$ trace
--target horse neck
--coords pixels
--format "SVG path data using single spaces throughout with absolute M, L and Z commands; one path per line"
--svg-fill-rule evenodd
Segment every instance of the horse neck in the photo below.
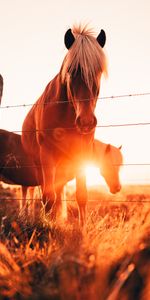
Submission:
M 56 96 L 57 101 L 64 102 L 64 101 L 68 101 L 67 88 L 65 84 L 62 84 L 61 79 L 61 75 L 59 72 L 56 77 L 54 79 L 56 88 L 54 89 L 57 91 Z
M 100 141 L 96 140 L 94 140 L 94 155 L 93 159 L 95 164 L 97 165 L 101 164 L 101 163 L 103 160 L 105 152 L 107 146 L 108 145 Z
M 67 100 L 67 95 L 66 86 L 61 83 L 61 77 L 59 72 L 47 85 L 43 93 L 39 99 L 39 101 L 43 101 L 43 97 L 45 99 L 45 103 L 51 101 L 55 101 L 59 102 Z

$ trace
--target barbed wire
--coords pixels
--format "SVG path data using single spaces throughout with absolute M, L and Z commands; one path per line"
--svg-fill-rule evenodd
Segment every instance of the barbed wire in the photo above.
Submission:
M 146 96 L 150 96 L 150 92 L 146 92 L 142 93 L 137 93 L 127 94 L 107 96 L 98 97 L 97 99 L 98 101 L 103 100 L 110 100 L 126 98 L 135 97 Z M 43 106 L 51 103 L 49 102 L 41 103 L 33 102 L 35 103 L 24 104 L 8 105 L 4 106 L 0 106 L 0 109 L 2 109 L 15 108 L 20 107 L 29 107 L 34 105 L 39 106 Z M 51 101 L 52 99 L 52 104 L 60 104 L 67 103 L 67 101 L 62 99 L 59 99 L 59 101 L 54 100 L 56 101 L 54 102 L 52 98 Z M 91 98 L 87 98 L 80 100 L 79 98 L 78 101 L 85 102 L 85 101 L 89 101 L 90 99 Z
M 17 170 L 25 168 L 41 168 L 41 165 L 33 165 L 35 164 L 29 165 L 17 165 L 16 163 L 16 166 L 7 166 L 9 165 L 4 166 L 0 166 L 0 173 L 1 171 L 1 170 L 6 169 L 17 169 Z M 131 166 L 150 166 L 150 163 L 123 163 L 121 164 L 111 164 L 111 166 L 116 167 L 114 166 L 118 167 L 117 166 L 121 167 L 128 166 L 126 167 Z M 66 169 L 66 167 L 63 167 L 61 164 L 61 170 L 64 169 Z M 94 166 L 99 169 L 99 167 L 95 163 Z M 44 164 L 45 166 L 49 164 Z M 88 165 L 88 162 L 87 163 Z M 43 167 L 43 164 L 42 165 Z
M 107 100 L 122 99 L 134 97 L 146 96 L 150 96 L 150 92 L 146 92 L 144 93 L 139 93 L 127 94 L 111 96 L 100 97 L 99 96 L 97 100 Z M 138 123 L 133 123 L 113 124 L 107 124 L 97 125 L 96 128 L 120 127 L 131 126 L 141 126 L 150 125 L 150 122 L 136 122 Z M 106 199 L 108 200 L 102 200 L 99 202 L 105 202 L 122 203 L 124 204 L 128 202 L 131 203 L 136 202 L 145 203 L 149 203 L 150 201 L 150 200 L 145 199 L 139 200 L 134 199 L 130 200 L 116 200 L 112 199 L 110 200 Z M 45 105 L 48 103 L 44 103 L 40 104 L 36 103 L 24 104 L 8 105 L 4 106 L 0 106 L 0 109 L 5 109 L 22 107 L 26 108 L 35 105 Z M 35 130 L 21 131 L 23 130 L 8 131 L 11 133 L 23 133 L 21 132 L 31 133 L 39 131 L 51 131 L 55 129 L 56 128 L 46 128 L 48 129 L 39 130 Z M 123 166 L 150 166 L 150 163 L 124 163 L 120 165 Z M 28 165 L 24 166 L 19 167 L 21 168 L 36 167 L 38 166 L 31 165 Z M 56 104 L 60 103 L 62 104 L 67 102 L 61 99 L 60 100 L 62 101 L 55 101 Z M 100 200 L 96 199 L 89 199 L 88 202 L 97 202 Z M 61 200 L 67 202 L 71 201 L 71 202 L 76 200 L 74 199 L 67 199 L 63 200 L 63 199 Z M 66 127 L 65 130 L 70 130 L 75 129 L 75 127 Z M 13 167 L 5 166 L 2 168 L 5 169 L 15 168 L 17 167 Z M 13 198 L 13 200 L 23 201 L 23 199 L 21 198 Z M 91 99 L 87 98 L 86 99 L 78 100 L 81 101 L 88 101 Z M 30 200 L 34 200 L 35 202 L 35 199 L 27 199 L 28 201 Z M 0 132 L 0 134 L 4 134 L 2 133 Z M 113 165 L 116 166 L 118 165 Z M 133 196 L 134 198 L 134 193 Z
M 105 125 L 105 124 L 100 125 L 96 125 L 95 129 L 96 128 L 102 128 L 119 127 L 124 127 L 141 126 L 149 126 L 150 124 L 150 122 L 138 122 L 136 123 L 130 123 L 114 124 L 109 124 Z M 39 129 L 29 130 L 19 130 L 7 131 L 10 133 L 16 133 L 20 134 L 25 132 L 26 133 L 43 132 L 47 132 L 45 131 L 49 132 L 54 130 L 58 128 L 54 127 L 52 128 Z M 76 130 L 76 129 L 75 125 L 74 127 L 57 127 L 65 130 Z M 3 130 L 6 131 L 4 130 L 6 129 L 0 129 L 1 130 L 2 130 L 2 132 L 0 131 L 0 135 L 3 134 Z
M 129 203 L 150 203 L 150 199 L 139 199 L 137 200 L 133 198 L 136 197 L 138 196 L 135 194 L 130 194 L 129 196 L 133 197 L 129 200 L 125 198 L 128 197 L 128 195 L 124 195 L 125 200 L 121 199 L 123 200 L 105 199 L 107 200 L 97 199 L 89 199 L 88 198 L 87 203 L 92 202 L 99 202 L 100 206 L 103 203 L 120 203 L 124 204 Z M 8 196 L 4 197 L 5 196 L 1 196 L 1 200 L 4 200 L 2 199 L 9 201 L 15 200 L 18 201 L 22 201 L 25 199 L 21 198 L 14 198 L 13 195 L 11 200 L 10 197 L 11 197 L 10 195 L 8 199 Z M 42 198 L 40 197 L 38 198 L 27 198 L 26 201 L 42 201 Z M 62 202 L 75 202 L 76 204 L 76 199 L 61 199 Z M 144 195 L 142 195 L 142 194 L 138 194 L 139 197 Z M 149 196 L 150 198 L 150 195 L 148 195 Z

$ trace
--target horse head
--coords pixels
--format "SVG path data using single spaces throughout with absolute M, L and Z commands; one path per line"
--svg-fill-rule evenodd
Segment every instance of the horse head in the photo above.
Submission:
M 120 152 L 121 147 L 118 148 L 109 144 L 107 144 L 104 152 L 104 156 L 102 158 L 100 170 L 101 174 L 104 178 L 108 186 L 109 186 L 110 192 L 114 194 L 120 191 L 121 189 L 121 185 L 119 177 L 119 173 L 120 167 L 122 163 L 122 157 L 121 150 Z
M 100 87 L 100 81 L 102 73 L 106 73 L 106 58 L 102 48 L 105 46 L 106 36 L 104 30 L 102 30 L 96 39 L 93 35 L 91 30 L 87 29 L 87 27 L 82 28 L 79 25 L 79 28 L 74 27 L 73 30 L 68 29 L 65 35 L 64 40 L 68 52 L 64 60 L 61 71 L 62 82 L 66 84 L 67 88 L 67 92 L 68 98 L 73 105 L 76 114 L 75 125 L 78 131 L 83 134 L 87 134 L 93 132 L 97 124 L 97 120 L 94 113 L 99 93 Z

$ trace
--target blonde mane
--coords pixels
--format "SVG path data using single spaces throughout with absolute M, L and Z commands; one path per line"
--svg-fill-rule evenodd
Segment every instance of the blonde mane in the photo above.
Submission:
M 76 26 L 73 27 L 72 32 L 75 38 L 75 40 L 72 46 L 69 50 L 67 54 L 64 59 L 61 70 L 62 81 L 63 83 L 67 80 L 67 76 L 71 77 L 73 73 L 74 74 L 78 71 L 79 65 L 81 72 L 83 81 L 84 81 L 90 90 L 93 85 L 93 83 L 97 82 L 97 78 L 98 74 L 103 74 L 101 73 L 107 74 L 107 66 L 106 57 L 103 50 L 100 46 L 96 40 L 96 39 L 92 30 L 87 28 L 87 25 L 83 26 L 79 25 L 78 27 Z

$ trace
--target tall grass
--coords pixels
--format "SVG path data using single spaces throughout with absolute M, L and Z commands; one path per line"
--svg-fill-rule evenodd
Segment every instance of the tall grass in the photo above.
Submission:
M 1 220 L 0 233 L 1 240 L 0 245 L 0 299 L 21 299 L 86 300 L 121 300 L 136 299 L 149 300 L 149 285 L 150 237 L 150 209 L 149 205 L 150 197 L 146 192 L 139 193 L 137 189 L 132 194 L 129 188 L 127 192 L 123 191 L 119 198 L 114 198 L 122 200 L 114 203 L 103 194 L 97 198 L 98 202 L 92 204 L 89 202 L 86 226 L 83 229 L 78 226 L 77 217 L 77 210 L 74 204 L 69 210 L 68 221 L 62 219 L 56 222 L 50 222 L 39 212 L 36 216 L 36 220 L 33 220 L 31 216 L 27 216 L 25 211 L 19 212 L 19 207 L 12 194 L 10 193 L 5 201 L 0 203 Z M 137 202 L 133 201 L 142 194 L 146 195 L 144 199 L 149 201 L 142 202 L 143 197 Z M 130 194 L 130 202 L 128 200 Z

